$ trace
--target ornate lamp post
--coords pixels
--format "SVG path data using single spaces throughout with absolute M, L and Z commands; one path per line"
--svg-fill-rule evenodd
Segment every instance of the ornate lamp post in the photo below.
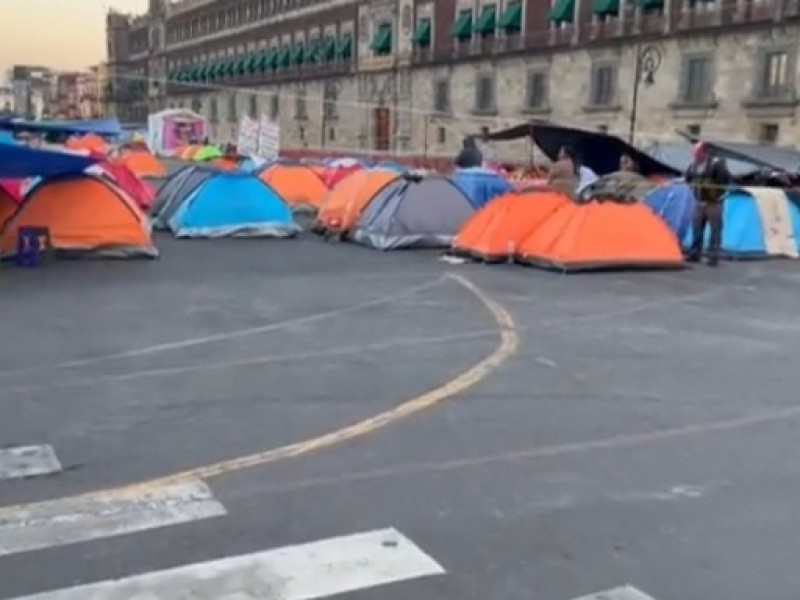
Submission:
M 629 127 L 629 142 L 632 146 L 634 141 L 636 126 L 639 95 L 639 88 L 642 83 L 649 86 L 653 84 L 655 74 L 661 66 L 662 60 L 662 54 L 658 47 L 653 45 L 644 45 L 638 44 L 636 50 L 635 78 L 633 88 L 631 113 Z

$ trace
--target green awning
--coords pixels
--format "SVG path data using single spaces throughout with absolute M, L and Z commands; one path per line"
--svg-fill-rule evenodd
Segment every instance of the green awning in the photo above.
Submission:
M 323 40 L 321 47 L 321 56 L 322 60 L 334 60 L 336 53 L 336 39 L 332 36 L 328 36 Z
M 174 69 L 168 72 L 167 76 L 167 80 L 170 81 L 176 81 L 177 71 Z
M 245 71 L 248 73 L 252 73 L 256 72 L 258 64 L 260 60 L 260 53 L 254 53 L 247 56 L 245 63 Z
M 522 27 L 522 4 L 521 0 L 509 3 L 498 21 L 498 26 L 505 31 L 520 31 Z
M 550 21 L 557 23 L 571 23 L 574 21 L 575 5 L 575 0 L 558 0 L 551 10 L 549 17 Z
M 353 41 L 352 34 L 348 33 L 343 35 L 339 42 L 337 50 L 337 58 L 345 60 L 350 59 L 352 55 L 352 43 Z
M 452 28 L 451 33 L 452 37 L 459 39 L 469 39 L 472 34 L 472 23 L 473 21 L 471 9 L 461 10 Z
M 272 49 L 268 49 L 261 52 L 257 57 L 255 63 L 255 67 L 258 71 L 263 72 L 267 71 L 270 68 L 272 59 L 274 52 Z
M 309 41 L 305 49 L 305 54 L 304 59 L 306 63 L 314 63 L 318 61 L 320 56 L 320 41 L 316 39 Z
M 277 57 L 277 65 L 283 68 L 287 67 L 291 64 L 292 54 L 292 50 L 290 46 L 284 45 L 280 50 Z
M 418 23 L 412 37 L 412 43 L 417 46 L 422 47 L 426 47 L 430 46 L 431 38 L 431 18 L 422 18 Z
M 295 44 L 291 54 L 291 64 L 295 65 L 299 65 L 303 64 L 305 55 L 305 47 L 304 43 L 300 42 Z
M 392 24 L 384 23 L 377 28 L 372 40 L 371 47 L 374 53 L 380 55 L 391 53 L 392 47 Z
M 264 60 L 265 68 L 273 70 L 277 69 L 278 65 L 279 48 L 275 47 L 276 48 L 272 48 L 268 51 Z
M 204 80 L 207 78 L 208 72 L 208 66 L 209 65 L 205 64 L 199 67 L 197 71 L 197 75 L 200 80 Z
M 483 35 L 493 34 L 495 32 L 497 19 L 496 16 L 496 5 L 485 5 L 482 9 L 474 28 L 475 33 Z
M 658 9 L 664 9 L 664 0 L 635 0 L 636 5 L 645 10 Z M 703 1 L 709 2 L 712 0 L 704 0 Z
M 221 78 L 224 74 L 226 64 L 224 60 L 218 60 L 215 65 L 212 72 L 213 77 L 217 78 Z
M 593 0 L 592 9 L 592 13 L 599 16 L 616 16 L 619 12 L 619 0 Z
M 248 58 L 244 56 L 240 56 L 236 62 L 235 73 L 238 74 L 246 74 L 246 67 Z

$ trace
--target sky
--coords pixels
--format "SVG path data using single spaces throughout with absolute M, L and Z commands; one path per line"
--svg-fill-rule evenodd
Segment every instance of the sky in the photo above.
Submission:
M 60 69 L 82 69 L 105 60 L 105 14 L 111 8 L 125 12 L 140 13 L 146 10 L 148 0 L 0 0 L 0 80 L 13 64 L 31 64 Z

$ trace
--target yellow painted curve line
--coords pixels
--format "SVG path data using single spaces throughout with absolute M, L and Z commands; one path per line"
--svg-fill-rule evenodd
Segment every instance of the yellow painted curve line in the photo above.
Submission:
M 184 470 L 170 475 L 141 482 L 78 495 L 76 499 L 91 498 L 97 500 L 113 499 L 142 493 L 162 486 L 175 484 L 188 480 L 206 480 L 223 475 L 307 454 L 367 436 L 410 416 L 425 411 L 454 396 L 464 392 L 482 381 L 515 353 L 519 346 L 519 338 L 513 318 L 503 306 L 491 298 L 476 285 L 464 277 L 456 274 L 447 275 L 470 291 L 488 310 L 496 324 L 500 338 L 498 345 L 493 352 L 456 377 L 436 388 L 411 399 L 391 409 L 335 431 L 274 449 Z M 65 499 L 56 499 L 30 504 L 4 507 L 0 508 L 0 522 L 5 514 L 23 509 L 60 502 Z

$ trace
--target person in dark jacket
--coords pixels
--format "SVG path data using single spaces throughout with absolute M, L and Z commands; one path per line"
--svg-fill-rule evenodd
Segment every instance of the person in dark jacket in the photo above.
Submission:
M 481 152 L 477 145 L 474 137 L 469 136 L 463 139 L 463 146 L 456 159 L 455 163 L 458 168 L 470 168 L 482 166 L 483 161 L 483 157 Z
M 686 181 L 692 188 L 696 201 L 696 207 L 693 223 L 693 239 L 687 258 L 688 262 L 699 262 L 702 254 L 705 228 L 708 226 L 710 233 L 707 253 L 709 266 L 718 266 L 721 247 L 723 222 L 723 205 L 726 188 L 730 183 L 731 177 L 724 160 L 713 156 L 705 143 L 701 142 L 694 147 L 694 160 L 687 170 Z

